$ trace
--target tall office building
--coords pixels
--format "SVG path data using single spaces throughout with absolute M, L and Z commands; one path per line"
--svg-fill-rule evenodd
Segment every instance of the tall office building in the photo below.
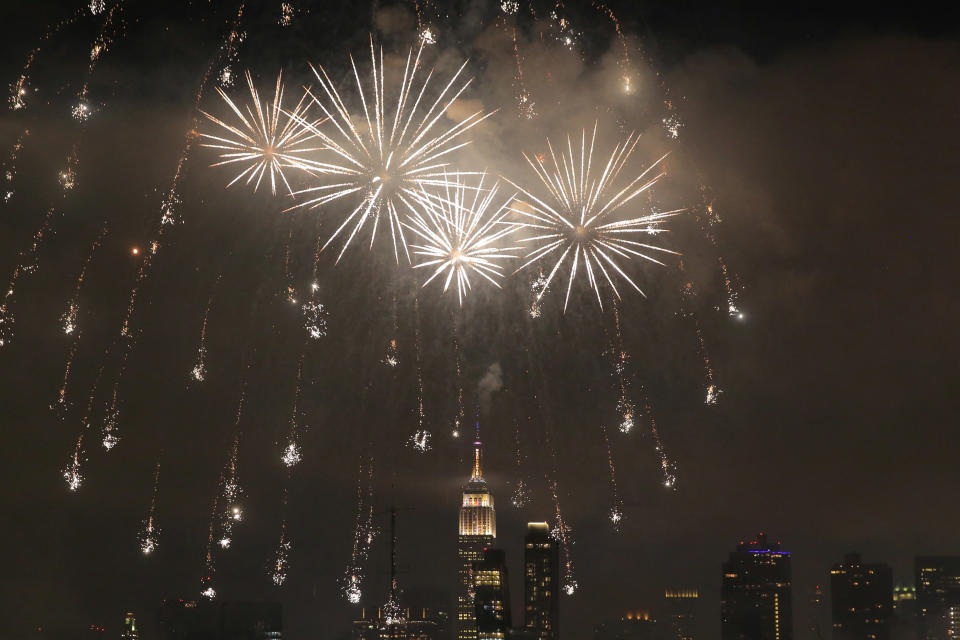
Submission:
M 492 545 L 496 536 L 496 526 L 494 500 L 482 475 L 481 458 L 481 444 L 478 440 L 474 445 L 475 449 L 474 464 L 470 480 L 463 488 L 459 519 L 458 555 L 459 563 L 459 590 L 457 598 L 457 640 L 477 640 L 477 627 L 473 580 L 473 563 L 483 560 L 484 550 Z
M 842 562 L 833 566 L 831 570 L 831 605 L 833 640 L 889 640 L 893 619 L 893 581 L 891 568 L 884 564 L 864 564 L 859 554 L 849 552 Z
M 477 640 L 503 640 L 509 636 L 512 623 L 508 573 L 504 551 L 496 549 L 486 549 L 482 560 L 473 563 L 473 573 L 477 636 Z
M 545 522 L 530 522 L 527 526 L 527 532 L 524 543 L 524 628 L 539 640 L 558 640 L 559 577 L 559 550 L 557 542 L 549 536 L 549 525 Z
M 139 640 L 139 633 L 137 627 L 135 616 L 133 612 L 127 612 L 124 617 L 123 631 L 120 636 L 121 640 Z
M 792 602 L 790 553 L 781 549 L 779 543 L 772 544 L 762 532 L 751 542 L 741 542 L 722 566 L 721 640 L 792 640 Z
M 665 601 L 665 611 L 669 624 L 671 640 L 694 640 L 694 627 L 696 616 L 696 611 L 699 601 L 699 595 L 697 590 L 685 589 L 687 590 L 666 590 L 664 595 Z
M 916 598 L 918 619 L 918 632 L 919 640 L 960 640 L 960 556 L 920 556 L 915 558 Z

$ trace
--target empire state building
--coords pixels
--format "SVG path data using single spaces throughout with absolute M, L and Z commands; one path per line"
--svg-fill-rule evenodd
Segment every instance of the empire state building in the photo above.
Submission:
M 475 452 L 473 469 L 469 482 L 463 487 L 462 502 L 459 512 L 459 533 L 458 542 L 459 576 L 457 633 L 458 640 L 477 640 L 477 625 L 473 589 L 473 562 L 483 561 L 484 549 L 491 546 L 496 536 L 496 522 L 493 498 L 483 477 L 481 465 L 481 442 L 474 442 Z

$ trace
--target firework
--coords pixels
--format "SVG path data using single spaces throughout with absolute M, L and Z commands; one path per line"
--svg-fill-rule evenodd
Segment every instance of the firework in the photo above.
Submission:
M 403 224 L 416 235 L 420 244 L 410 244 L 413 254 L 420 259 L 413 268 L 426 268 L 432 272 L 422 286 L 426 286 L 441 274 L 445 274 L 443 292 L 447 290 L 454 279 L 460 304 L 471 287 L 470 275 L 474 274 L 485 279 L 499 288 L 496 278 L 504 276 L 501 261 L 518 257 L 513 253 L 518 247 L 499 248 L 496 243 L 514 230 L 513 226 L 504 222 L 513 196 L 497 199 L 498 184 L 494 183 L 489 189 L 484 189 L 484 174 L 475 186 L 469 185 L 458 175 L 445 177 L 446 183 L 437 194 L 425 191 L 411 196 L 421 207 L 411 211 L 409 221 Z M 493 204 L 499 200 L 499 207 Z
M 83 7 L 79 7 L 72 13 L 46 29 L 40 39 L 40 43 L 29 52 L 25 63 L 17 80 L 9 86 L 11 91 L 8 101 L 11 110 L 23 110 L 27 105 L 27 99 L 29 83 L 29 74 L 37 55 L 41 49 L 43 43 L 59 32 L 62 28 L 73 23 L 85 14 Z
M 716 405 L 723 390 L 715 383 L 712 363 L 707 350 L 705 338 L 697 315 L 690 305 L 691 300 L 696 297 L 696 290 L 692 281 L 687 281 L 681 289 L 681 298 L 679 315 L 686 318 L 692 323 L 697 340 L 697 352 L 703 363 L 703 367 L 705 394 L 705 405 Z M 683 266 L 681 262 L 681 271 Z
M 155 467 L 153 487 L 150 506 L 147 517 L 144 520 L 138 538 L 139 546 L 143 554 L 148 555 L 152 553 L 157 547 L 160 530 L 156 524 L 156 513 L 159 490 L 160 460 L 158 459 Z
M 301 392 L 302 374 L 304 354 L 301 352 L 298 363 L 294 399 L 290 422 L 290 429 L 286 446 L 281 456 L 281 460 L 286 467 L 291 468 L 299 463 L 302 459 L 302 451 L 299 442 L 298 414 L 299 410 L 298 406 Z
M 336 182 L 307 188 L 296 193 L 307 198 L 299 206 L 313 208 L 357 193 L 361 200 L 327 241 L 324 249 L 349 227 L 349 232 L 338 257 L 340 259 L 360 230 L 371 220 L 370 242 L 372 246 L 382 215 L 389 221 L 395 257 L 398 262 L 400 246 L 409 260 L 400 214 L 401 206 L 412 209 L 409 199 L 425 185 L 443 185 L 446 179 L 444 171 L 449 154 L 470 143 L 461 139 L 464 134 L 491 114 L 478 111 L 448 128 L 437 123 L 470 84 L 470 80 L 458 81 L 467 63 L 465 61 L 428 108 L 422 109 L 421 104 L 433 72 L 416 88 L 423 41 L 415 56 L 412 48 L 408 53 L 403 77 L 393 108 L 388 104 L 385 87 L 383 51 L 378 54 L 370 37 L 371 82 L 366 91 L 351 55 L 351 65 L 363 114 L 362 119 L 349 112 L 340 94 L 322 66 L 311 67 L 324 94 L 307 93 L 334 129 L 328 133 L 294 114 L 295 118 L 319 140 L 330 155 L 329 161 L 312 160 L 303 167 L 319 176 L 333 177 Z
M 230 124 L 206 112 L 200 111 L 224 131 L 223 136 L 201 133 L 201 137 L 206 140 L 201 146 L 219 150 L 221 161 L 210 166 L 237 165 L 241 170 L 226 186 L 231 186 L 244 178 L 247 185 L 253 184 L 253 191 L 257 191 L 264 177 L 269 176 L 271 193 L 275 195 L 278 177 L 289 193 L 293 193 L 283 169 L 302 165 L 303 154 L 317 150 L 311 146 L 310 129 L 297 124 L 303 118 L 305 95 L 290 113 L 282 108 L 283 94 L 282 74 L 277 76 L 273 104 L 268 104 L 261 100 L 248 70 L 246 77 L 252 100 L 252 108 L 248 104 L 243 111 L 231 99 L 224 90 L 218 87 L 217 91 L 240 121 L 237 125 Z M 320 123 L 310 123 L 314 127 Z
M 104 367 L 101 365 L 92 386 L 81 425 L 74 448 L 66 466 L 62 471 L 62 475 L 70 491 L 75 492 L 81 485 L 84 479 L 82 472 L 82 464 L 86 460 L 83 448 L 84 437 L 90 426 L 90 419 L 97 391 L 102 375 Z
M 542 182 L 548 193 L 544 200 L 515 184 L 526 198 L 513 204 L 512 210 L 526 221 L 517 224 L 537 235 L 520 240 L 537 246 L 525 256 L 521 269 L 543 258 L 558 256 L 537 302 L 568 258 L 572 261 L 564 307 L 566 311 L 571 289 L 582 260 L 589 284 L 602 308 L 600 288 L 601 273 L 617 298 L 621 297 L 610 274 L 620 276 L 643 296 L 642 291 L 615 259 L 642 258 L 659 265 L 665 264 L 651 256 L 651 251 L 680 255 L 675 251 L 633 240 L 637 236 L 664 233 L 663 222 L 681 211 L 656 212 L 628 219 L 614 219 L 613 214 L 635 198 L 648 190 L 665 175 L 665 170 L 650 176 L 665 158 L 666 154 L 620 189 L 613 186 L 637 144 L 639 136 L 631 133 L 626 140 L 617 144 L 598 176 L 593 175 L 593 154 L 597 129 L 596 125 L 588 145 L 583 130 L 579 154 L 575 153 L 571 138 L 567 138 L 567 153 L 558 160 L 551 143 L 547 141 L 553 168 L 548 168 L 540 157 L 524 156 Z

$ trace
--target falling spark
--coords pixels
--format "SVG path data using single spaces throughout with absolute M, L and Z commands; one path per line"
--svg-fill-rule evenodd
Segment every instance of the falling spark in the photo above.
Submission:
M 301 308 L 304 318 L 304 327 L 307 333 L 308 337 L 315 340 L 327 335 L 327 329 L 326 310 L 323 304 L 311 301 L 304 304 Z
M 290 27 L 296 14 L 296 9 L 290 2 L 283 2 L 281 5 L 281 13 L 277 23 L 282 27 Z
M 270 567 L 269 575 L 274 585 L 278 586 L 282 586 L 286 581 L 289 569 L 289 556 L 292 546 L 292 544 L 287 535 L 287 516 L 286 514 L 289 495 L 288 491 L 290 478 L 290 472 L 288 471 L 285 485 L 283 490 L 282 509 L 281 536 Z
M 500 4 L 501 10 L 504 14 L 509 15 L 516 14 L 519 9 L 519 2 L 516 0 L 502 0 Z
M 629 357 L 624 346 L 618 305 L 614 303 L 613 308 L 615 332 L 610 338 L 610 349 L 614 357 L 614 371 L 619 387 L 619 396 L 617 404 L 617 411 L 620 417 L 619 430 L 626 435 L 632 430 L 635 424 L 636 408 L 630 399 L 629 380 L 627 370 Z
M 457 439 L 460 435 L 460 430 L 465 417 L 465 411 L 463 385 L 462 358 L 458 333 L 458 324 L 456 320 L 457 316 L 454 315 L 453 343 L 455 358 L 455 370 L 456 376 L 455 381 L 457 392 L 457 408 L 453 427 L 451 431 L 451 436 Z
M 373 507 L 372 500 L 373 496 L 374 462 L 373 458 L 361 457 L 359 468 L 357 486 L 357 507 L 355 517 L 352 548 L 350 561 L 346 569 L 343 584 L 344 596 L 350 604 L 358 604 L 362 595 L 362 584 L 364 577 L 364 566 L 368 560 L 370 548 L 375 534 L 373 523 Z M 363 486 L 366 479 L 366 487 Z
M 351 228 L 338 257 L 338 261 L 367 222 L 372 221 L 370 241 L 372 247 L 381 216 L 386 216 L 389 222 L 395 257 L 398 262 L 400 246 L 409 260 L 409 253 L 401 224 L 400 207 L 412 208 L 409 200 L 425 185 L 444 185 L 448 155 L 470 143 L 461 140 L 461 136 L 493 113 L 475 112 L 447 129 L 437 123 L 470 84 L 470 80 L 457 83 L 467 62 L 454 74 L 432 104 L 425 111 L 419 108 L 433 71 L 418 88 L 414 89 L 424 43 L 422 41 L 414 59 L 412 48 L 408 53 L 403 77 L 394 108 L 388 107 L 384 84 L 384 63 L 382 49 L 377 57 L 372 37 L 370 41 L 371 83 L 366 92 L 351 55 L 351 66 L 363 112 L 364 130 L 357 128 L 359 119 L 349 112 L 323 66 L 311 67 L 324 92 L 321 96 L 306 92 L 337 132 L 328 134 L 299 116 L 293 115 L 332 155 L 329 162 L 312 160 L 304 164 L 304 168 L 319 176 L 334 176 L 340 181 L 299 190 L 297 194 L 308 198 L 297 206 L 314 208 L 353 194 L 361 195 L 360 202 L 325 243 L 324 249 L 347 228 Z
M 445 177 L 446 184 L 434 193 L 424 191 L 411 197 L 421 206 L 413 211 L 404 225 L 418 237 L 419 244 L 410 244 L 413 254 L 419 258 L 413 269 L 427 268 L 432 273 L 421 286 L 425 287 L 440 275 L 444 274 L 443 292 L 447 291 L 454 279 L 460 305 L 471 287 L 470 275 L 474 274 L 501 288 L 496 279 L 504 276 L 501 261 L 518 257 L 514 252 L 518 247 L 499 248 L 496 243 L 515 229 L 505 222 L 513 195 L 501 200 L 499 206 L 494 205 L 499 185 L 495 183 L 487 189 L 483 188 L 485 175 L 481 175 L 476 185 L 470 185 L 458 175 Z
M 612 220 L 612 214 L 649 189 L 666 174 L 664 170 L 649 178 L 651 171 L 661 165 L 665 155 L 617 191 L 612 187 L 639 140 L 639 136 L 631 134 L 614 148 L 599 177 L 592 176 L 593 156 L 597 128 L 596 124 L 588 148 L 584 130 L 581 137 L 580 153 L 576 154 L 569 136 L 567 155 L 561 154 L 562 162 L 558 160 L 551 144 L 547 141 L 554 168 L 549 170 L 538 155 L 534 160 L 523 154 L 549 193 L 544 201 L 522 187 L 515 185 L 526 197 L 525 201 L 515 203 L 512 210 L 529 221 L 517 224 L 538 234 L 520 241 L 537 243 L 537 247 L 525 256 L 526 262 L 521 269 L 547 256 L 561 253 L 547 279 L 546 288 L 569 256 L 572 261 L 564 306 L 565 313 L 579 264 L 583 262 L 589 284 L 594 291 L 601 308 L 600 273 L 604 276 L 616 299 L 621 297 L 607 268 L 618 274 L 643 296 L 642 291 L 613 258 L 642 258 L 659 265 L 665 264 L 649 255 L 653 251 L 679 255 L 674 251 L 629 239 L 641 235 L 655 235 L 665 231 L 661 226 L 664 220 L 678 214 L 679 210 L 649 214 L 625 220 Z
M 156 513 L 159 491 L 160 460 L 158 458 L 155 468 L 152 494 L 150 506 L 148 514 L 143 523 L 138 539 L 139 546 L 143 554 L 148 555 L 152 553 L 157 547 L 160 530 L 156 524 Z
M 101 380 L 104 367 L 101 365 L 92 386 L 84 415 L 81 421 L 81 425 L 74 448 L 67 465 L 62 471 L 62 475 L 70 491 L 75 492 L 82 484 L 84 477 L 82 473 L 82 464 L 86 460 L 83 448 L 84 437 L 90 426 L 90 420 L 97 389 Z
M 670 139 L 674 140 L 678 139 L 680 130 L 684 126 L 678 115 L 674 113 L 666 117 L 661 121 L 667 134 Z
M 93 15 L 97 15 L 101 13 L 105 10 L 106 4 L 105 0 L 90 0 L 89 7 L 90 13 Z
M 8 102 L 11 110 L 22 110 L 27 106 L 26 99 L 28 92 L 30 70 L 44 43 L 49 40 L 63 28 L 72 24 L 84 14 L 84 7 L 79 7 L 72 13 L 46 29 L 40 39 L 40 43 L 29 52 L 25 63 L 17 80 L 10 85 L 11 93 Z
M 523 458 L 521 451 L 519 423 L 515 420 L 515 434 L 516 454 L 515 458 L 516 462 L 518 480 L 511 496 L 511 503 L 515 508 L 520 509 L 524 508 L 528 503 L 530 498 L 528 488 L 525 481 L 522 476 L 524 471 Z
M 618 530 L 623 517 L 622 509 L 622 505 L 616 481 L 616 474 L 611 444 L 605 426 L 601 425 L 601 430 L 606 448 L 609 473 L 609 482 L 611 493 L 611 507 L 609 511 L 609 518 L 615 530 Z
M 214 301 L 216 285 L 219 283 L 221 277 L 219 274 L 214 282 L 214 292 L 209 296 L 202 323 L 199 344 L 197 350 L 197 359 L 193 367 L 190 372 L 190 377 L 197 382 L 204 382 L 207 372 L 206 365 L 206 357 L 207 353 L 206 338 L 208 321 L 211 309 Z
M 86 122 L 91 117 L 93 112 L 90 106 L 84 102 L 79 102 L 71 109 L 71 114 L 74 119 L 80 122 Z
M 12 148 L 8 160 L 3 166 L 3 178 L 6 184 L 5 190 L 2 192 L 3 202 L 8 203 L 13 199 L 15 192 L 12 185 L 17 172 L 17 162 L 19 154 L 23 147 L 24 140 L 30 133 L 30 129 L 24 129 L 23 133 L 18 137 L 16 142 Z
M 15 319 L 11 308 L 11 304 L 20 278 L 23 274 L 35 271 L 38 266 L 38 251 L 44 239 L 51 234 L 51 223 L 56 209 L 52 206 L 47 211 L 38 229 L 32 239 L 32 243 L 28 249 L 21 252 L 18 263 L 15 267 L 9 283 L 0 300 L 0 347 L 8 345 L 12 342 L 15 334 L 14 329 Z
M 425 427 L 424 392 L 422 369 L 422 361 L 423 357 L 422 350 L 419 308 L 419 299 L 414 297 L 415 345 L 417 380 L 417 413 L 418 427 L 408 441 L 412 448 L 420 453 L 425 453 L 432 448 L 430 444 L 431 434 Z
M 305 95 L 290 114 L 282 108 L 283 94 L 282 74 L 277 77 L 273 104 L 261 100 L 248 70 L 246 77 L 252 100 L 252 107 L 248 104 L 243 110 L 218 86 L 217 91 L 238 119 L 239 125 L 230 124 L 206 112 L 201 111 L 207 118 L 224 130 L 223 137 L 201 132 L 200 137 L 206 140 L 201 146 L 219 150 L 220 161 L 210 166 L 236 165 L 242 170 L 226 185 L 229 187 L 246 178 L 245 184 L 252 184 L 254 192 L 258 190 L 264 177 L 269 176 L 271 193 L 275 195 L 278 179 L 283 183 L 289 193 L 293 193 L 283 169 L 301 166 L 304 161 L 303 154 L 318 150 L 312 146 L 309 128 L 297 124 L 303 120 Z M 311 128 L 320 124 L 311 122 Z
M 436 44 L 437 40 L 436 35 L 432 29 L 427 28 L 420 31 L 420 41 L 425 45 L 431 45 Z
M 79 302 L 80 292 L 85 279 L 86 274 L 96 252 L 108 232 L 108 226 L 105 222 L 103 227 L 91 246 L 86 259 L 77 278 L 73 294 L 69 300 L 67 309 L 61 317 L 62 326 L 63 330 L 66 335 L 73 335 L 78 328 L 79 316 Z M 66 387 L 66 378 L 63 386 Z
M 705 392 L 705 404 L 709 406 L 716 405 L 723 391 L 715 382 L 712 363 L 708 353 L 704 336 L 697 314 L 690 306 L 690 302 L 696 295 L 696 290 L 692 281 L 687 281 L 681 291 L 680 315 L 687 318 L 692 323 L 697 340 L 697 352 L 703 363 L 703 368 Z
M 290 430 L 287 444 L 281 457 L 282 463 L 290 469 L 302 460 L 302 451 L 299 443 L 298 412 L 298 408 L 302 383 L 302 374 L 304 354 L 305 353 L 301 352 L 298 363 L 293 407 L 290 420 Z
M 530 317 L 534 319 L 540 318 L 542 314 L 542 304 L 541 300 L 549 285 L 549 282 L 541 269 L 538 276 L 530 281 L 530 288 L 533 295 L 533 300 L 530 307 L 529 312 Z

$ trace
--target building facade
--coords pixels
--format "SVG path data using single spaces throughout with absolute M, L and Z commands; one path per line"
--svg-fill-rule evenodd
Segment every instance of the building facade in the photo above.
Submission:
M 751 542 L 741 542 L 722 567 L 721 634 L 722 640 L 793 640 L 791 569 L 790 553 L 781 549 L 779 543 L 770 543 L 762 532 Z
M 446 610 L 431 608 L 404 609 L 401 622 L 389 620 L 382 607 L 375 610 L 361 609 L 361 619 L 353 621 L 352 640 L 446 640 L 448 636 L 448 616 Z
M 469 482 L 463 486 L 461 507 L 459 513 L 458 560 L 457 631 L 457 640 L 477 640 L 477 627 L 473 573 L 473 564 L 484 560 L 484 550 L 492 546 L 496 536 L 496 525 L 494 500 L 482 475 L 481 456 L 481 442 L 474 442 L 475 452 L 473 469 Z
M 891 568 L 884 564 L 864 564 L 859 554 L 849 552 L 842 562 L 833 566 L 831 570 L 831 612 L 833 640 L 889 640 L 893 622 L 893 581 Z
M 137 626 L 135 614 L 132 612 L 127 612 L 124 617 L 123 631 L 120 636 L 121 640 L 139 640 L 139 634 Z
M 960 640 L 960 556 L 917 556 L 915 562 L 916 597 L 918 636 L 920 640 Z
M 669 636 L 671 640 L 694 640 L 694 626 L 696 618 L 696 612 L 699 602 L 699 595 L 697 590 L 691 589 L 671 589 L 664 592 L 664 610 L 670 630 Z
M 509 636 L 512 623 L 508 570 L 504 551 L 496 549 L 485 549 L 483 560 L 473 563 L 474 596 L 477 634 L 477 640 L 503 640 Z
M 530 522 L 527 526 L 527 532 L 524 542 L 524 628 L 538 640 L 557 640 L 558 636 L 560 571 L 558 543 L 549 535 L 549 525 L 545 522 Z

